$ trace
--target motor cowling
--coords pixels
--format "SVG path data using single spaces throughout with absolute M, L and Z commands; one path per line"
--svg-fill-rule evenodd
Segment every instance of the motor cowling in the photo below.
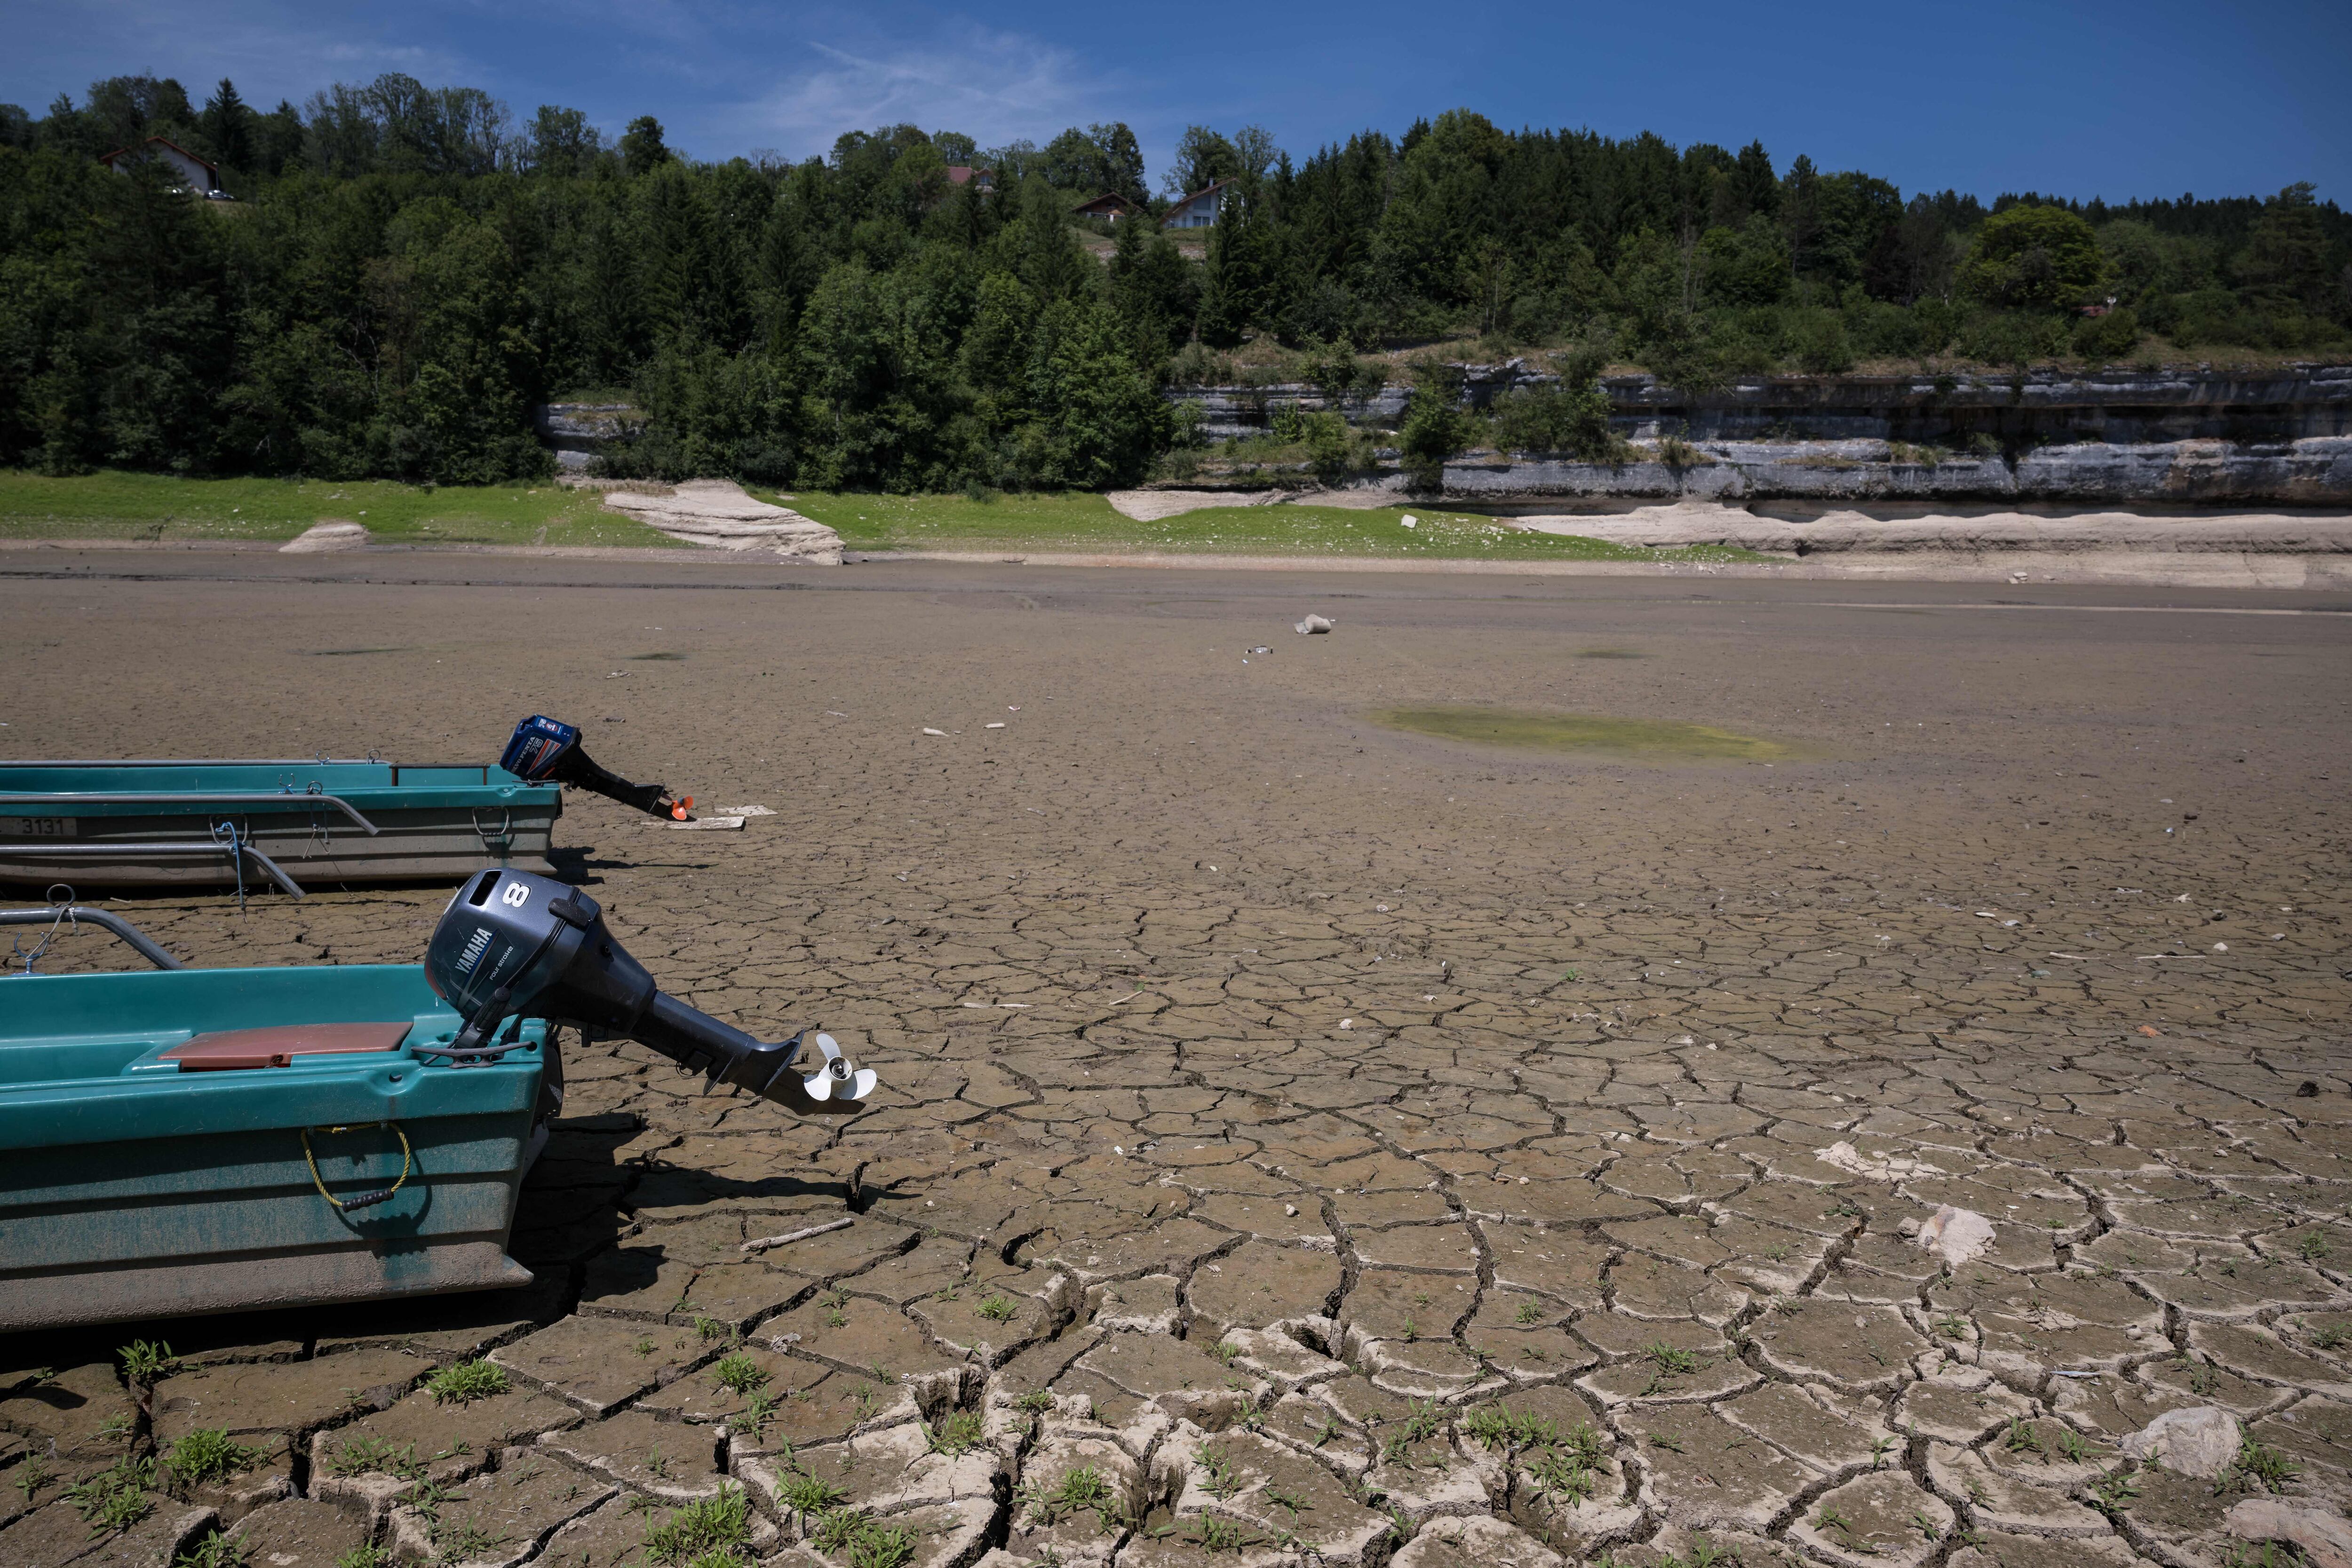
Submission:
M 590 790 L 654 816 L 685 821 L 694 797 L 671 798 L 663 784 L 639 785 L 615 775 L 594 762 L 579 744 L 580 732 L 576 727 L 537 714 L 518 724 L 502 756 L 499 767 L 528 782 L 552 782 Z
M 827 1034 L 814 1036 L 814 1066 L 803 1047 L 807 1030 L 782 1041 L 763 1042 L 662 992 L 651 976 L 612 935 L 594 899 L 550 878 L 509 870 L 478 872 L 453 898 L 428 943 L 425 964 L 427 981 L 466 1022 L 455 1042 L 434 1052 L 461 1061 L 499 1053 L 498 1033 L 509 1019 L 531 1018 L 574 1025 L 600 1035 L 633 1038 L 708 1080 L 750 1090 L 803 1115 L 845 1116 L 862 1110 L 878 1080 L 873 1071 L 857 1069 Z

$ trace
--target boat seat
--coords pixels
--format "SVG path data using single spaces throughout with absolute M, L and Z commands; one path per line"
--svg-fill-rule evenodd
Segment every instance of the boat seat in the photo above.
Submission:
M 158 1053 L 158 1061 L 175 1061 L 181 1072 L 289 1067 L 296 1057 L 388 1052 L 398 1049 L 415 1024 L 411 1020 L 332 1023 L 266 1027 L 198 1034 L 174 1048 Z

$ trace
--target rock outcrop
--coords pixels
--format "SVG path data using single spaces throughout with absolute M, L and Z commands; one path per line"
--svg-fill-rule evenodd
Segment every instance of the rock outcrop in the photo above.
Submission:
M 834 529 L 785 507 L 759 501 L 730 480 L 696 480 L 678 485 L 663 495 L 617 489 L 605 495 L 604 507 L 626 514 L 663 533 L 707 548 L 732 550 L 761 550 L 814 564 L 840 565 L 843 543 Z

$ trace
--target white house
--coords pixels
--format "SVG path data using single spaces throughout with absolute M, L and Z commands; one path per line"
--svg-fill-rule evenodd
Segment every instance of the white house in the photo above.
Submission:
M 195 193 L 209 195 L 218 191 L 217 167 L 160 136 L 151 136 L 136 146 L 110 152 L 99 160 L 119 172 L 128 172 L 131 164 L 152 158 L 160 160 L 170 169 L 178 185 Z
M 1214 182 L 1201 191 L 1186 196 L 1171 207 L 1163 220 L 1162 227 L 1181 229 L 1209 227 L 1215 223 L 1223 197 L 1234 183 L 1229 180 Z

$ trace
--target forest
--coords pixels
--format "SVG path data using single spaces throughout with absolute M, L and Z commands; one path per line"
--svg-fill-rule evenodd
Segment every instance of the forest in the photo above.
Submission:
M 1145 477 L 1192 438 L 1160 394 L 1164 385 L 1280 371 L 1345 392 L 1416 378 L 1406 454 L 1459 448 L 1476 434 L 1449 401 L 1446 363 L 1522 355 L 1563 375 L 1558 393 L 1503 411 L 1508 445 L 1605 452 L 1595 381 L 1603 366 L 1638 366 L 1696 395 L 1753 372 L 1836 374 L 1864 365 L 2107 363 L 2231 351 L 2322 357 L 2352 349 L 2352 219 L 2305 183 L 2267 194 L 2126 202 L 1918 192 L 1767 151 L 1497 125 L 1459 108 L 1391 135 L 1368 129 L 1296 158 L 1259 128 L 1188 130 L 1156 193 L 1126 124 L 1074 127 L 1046 144 L 981 148 L 969 136 L 902 125 L 843 134 L 824 158 L 682 158 L 650 116 L 609 137 L 577 110 L 545 105 L 525 119 L 481 91 L 389 75 L 260 110 L 224 79 L 200 104 L 174 79 L 115 77 L 36 114 L 0 104 L 0 465 L 482 483 L 544 474 L 532 405 L 580 395 L 632 399 L 649 417 L 644 435 L 609 461 L 615 473 L 896 491 L 1104 486 Z M 227 201 L 192 194 L 160 159 L 99 160 L 158 135 L 217 166 Z M 1174 197 L 1224 181 L 1219 222 L 1184 240 L 1153 222 Z M 1138 204 L 1138 215 L 1106 225 L 1071 209 L 1107 191 Z

